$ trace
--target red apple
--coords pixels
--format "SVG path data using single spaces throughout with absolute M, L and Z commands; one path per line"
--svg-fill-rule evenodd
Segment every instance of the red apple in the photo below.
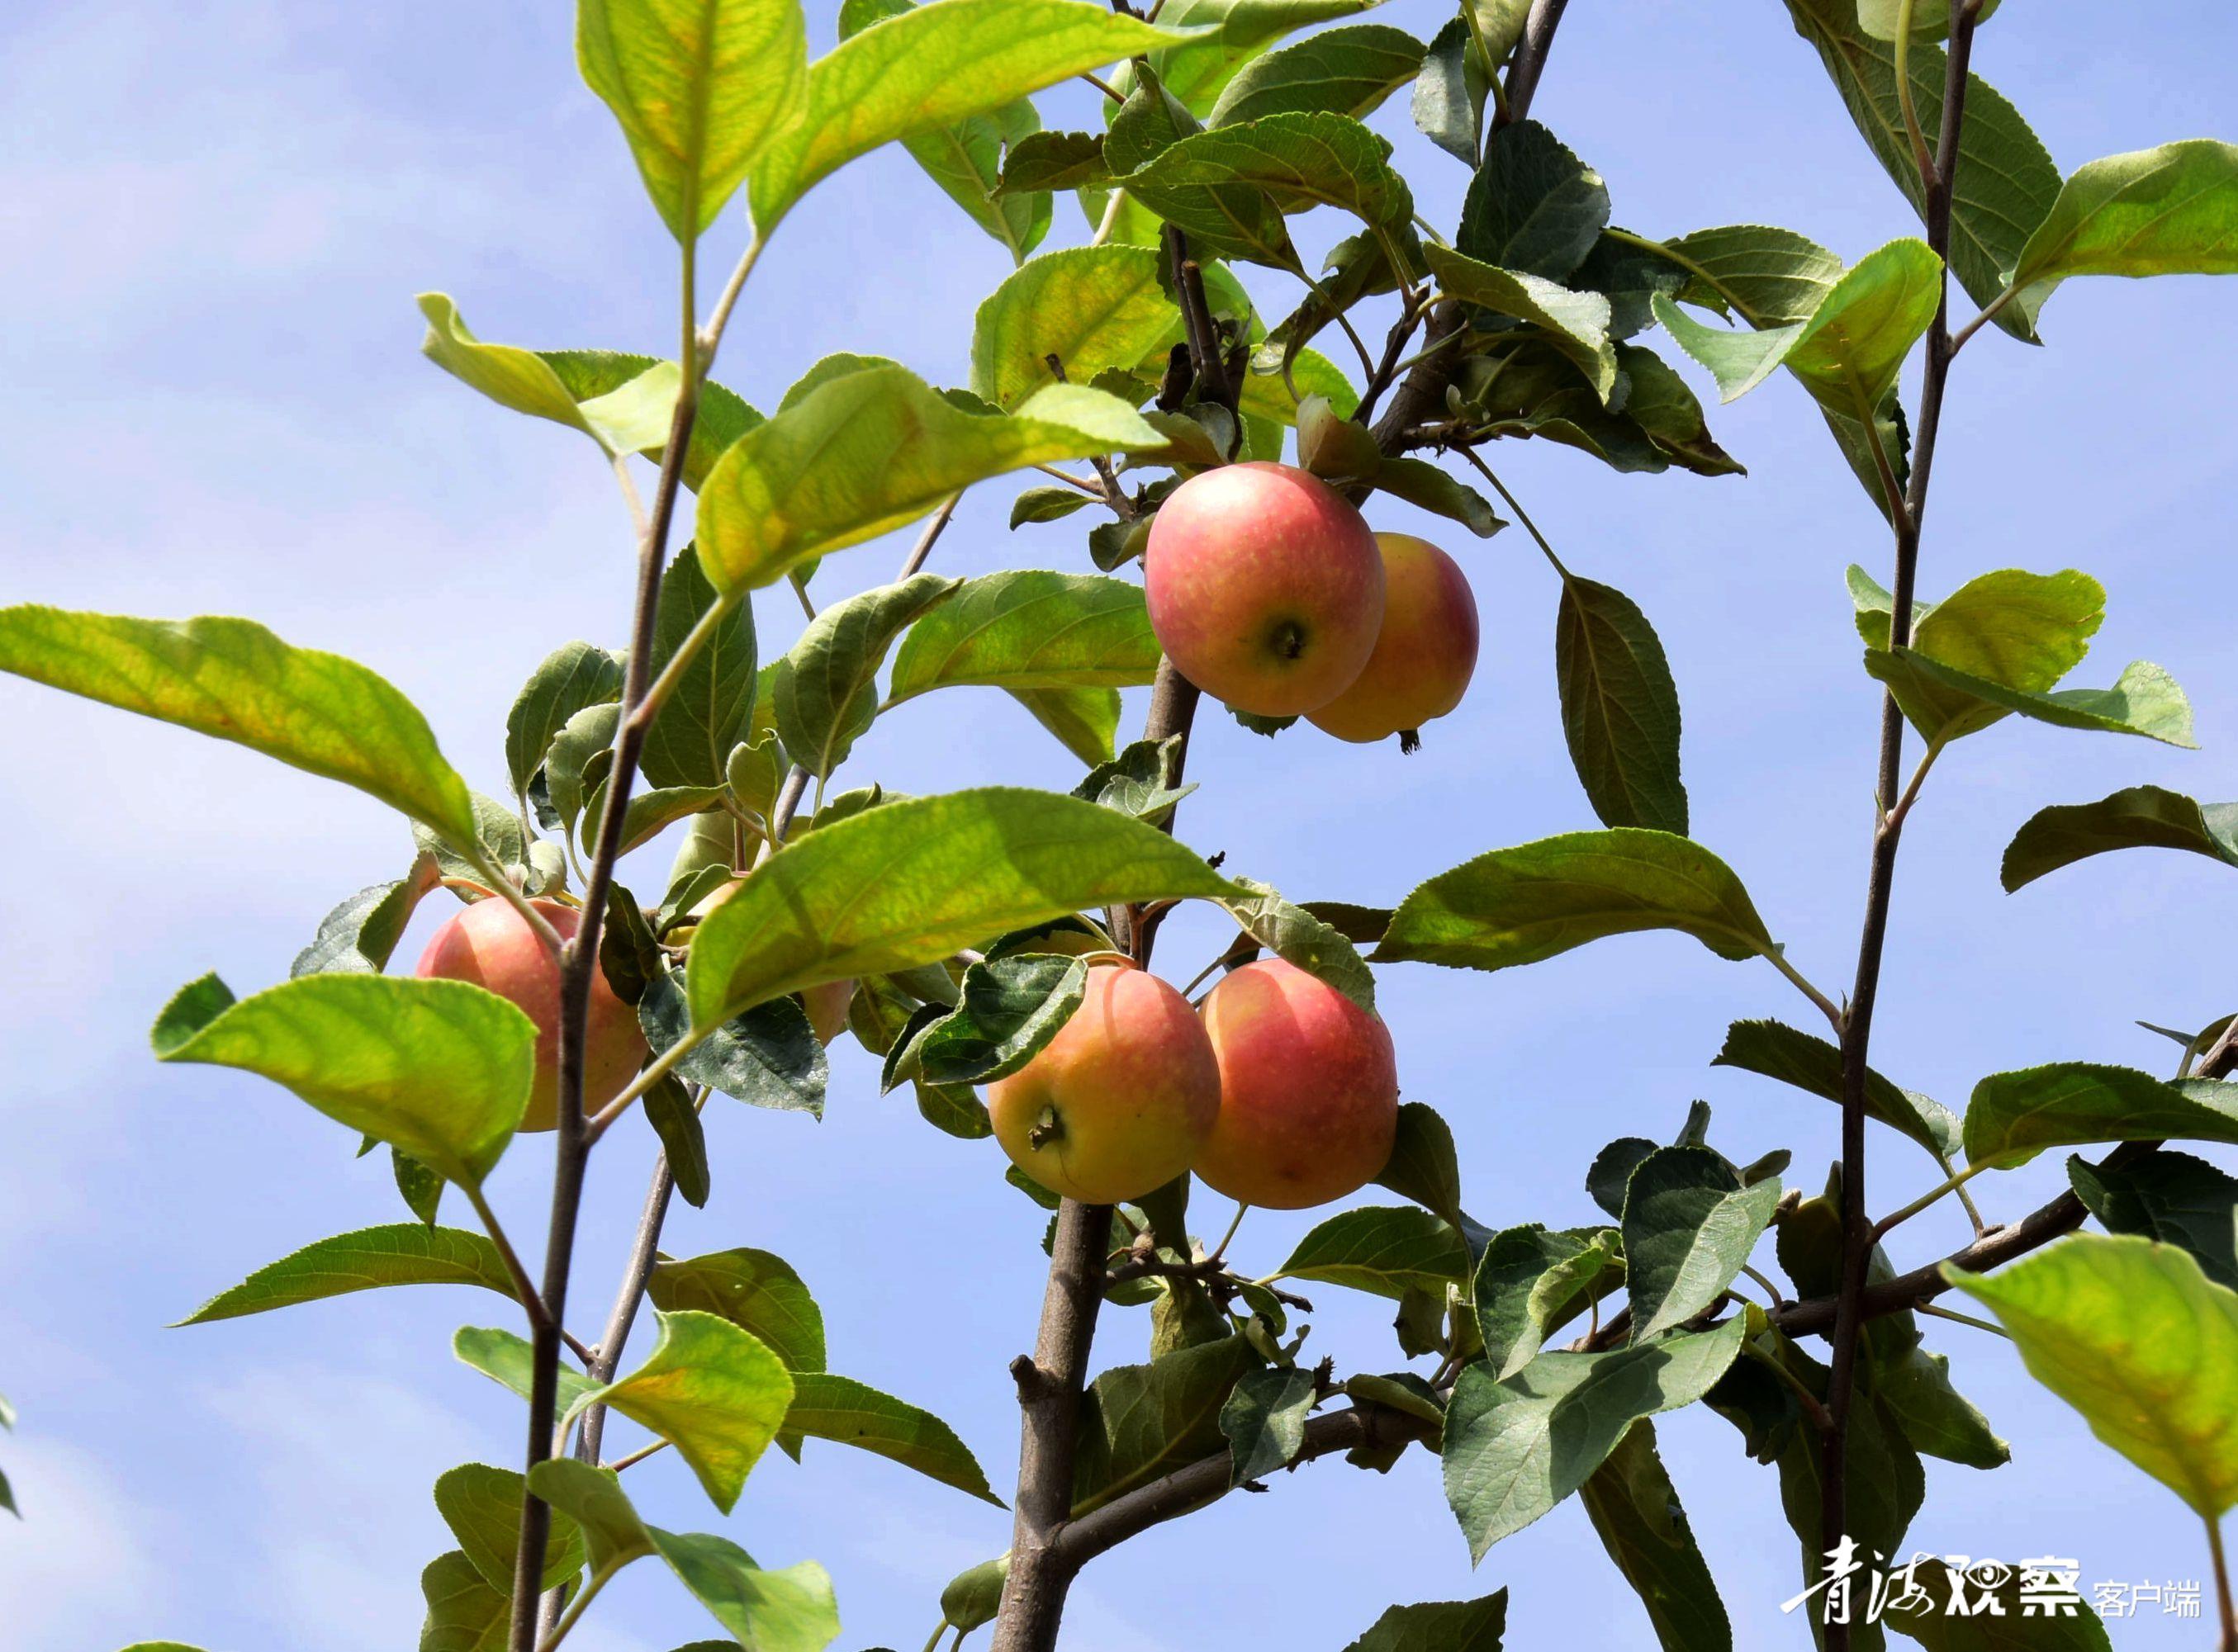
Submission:
M 1153 520 L 1144 559 L 1149 616 L 1161 646 L 1184 677 L 1238 710 L 1268 717 L 1308 713 L 1338 697 L 1358 676 L 1374 647 L 1384 610 L 1383 565 L 1374 537 L 1357 511 L 1330 486 L 1302 470 L 1264 461 L 1206 470 L 1186 481 L 1164 501 Z
M 533 1082 L 522 1131 L 546 1131 L 557 1127 L 557 1055 L 560 984 L 558 966 L 526 922 L 507 901 L 490 896 L 468 906 L 447 921 L 431 939 L 417 966 L 417 975 L 473 982 L 511 1001 L 529 1015 L 538 1029 Z M 593 968 L 588 1014 L 584 1103 L 593 1111 L 618 1094 L 637 1074 L 648 1053 L 636 1011 L 614 994 L 601 970 Z M 557 902 L 540 899 L 530 903 L 564 939 L 573 938 L 581 921 L 578 909 Z
M 1083 1202 L 1105 1205 L 1146 1195 L 1188 1170 L 1220 1107 L 1220 1074 L 1204 1028 L 1182 995 L 1163 981 L 1129 963 L 1091 965 L 1083 1003 L 1051 1041 L 1016 1073 L 987 1086 L 986 1099 L 996 1136 L 1014 1163 L 1046 1188 Z
M 1386 532 L 1374 536 L 1382 555 L 1386 597 L 1381 628 L 1369 659 L 1352 684 L 1308 717 L 1319 728 L 1343 740 L 1368 743 L 1400 734 L 1404 750 L 1413 750 L 1421 724 L 1453 710 L 1463 697 L 1473 671 L 1479 648 L 1479 621 L 1473 592 L 1458 564 L 1439 547 L 1414 536 Z
M 851 977 L 809 987 L 798 995 L 818 1041 L 827 1046 L 849 1027 L 849 1013 L 856 982 Z
M 1321 1205 L 1350 1193 L 1381 1173 L 1393 1149 L 1397 1121 L 1398 1090 L 1393 1041 L 1381 1020 L 1313 975 L 1276 958 L 1234 970 L 1206 998 L 1201 1013 L 1222 1077 L 1220 1115 L 1195 1161 L 1195 1173 L 1213 1189 L 1249 1205 L 1290 1210 Z

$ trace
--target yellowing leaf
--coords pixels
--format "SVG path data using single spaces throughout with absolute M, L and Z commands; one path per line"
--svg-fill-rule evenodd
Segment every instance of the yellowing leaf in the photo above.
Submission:
M 636 1371 L 574 1400 L 570 1415 L 594 1404 L 604 1404 L 672 1441 L 719 1510 L 730 1512 L 752 1468 L 783 1425 L 793 1397 L 793 1383 L 781 1359 L 758 1338 L 729 1320 L 710 1312 L 686 1311 L 658 1315 L 659 1338 L 652 1353 Z
M 655 208 L 679 241 L 692 241 L 712 222 L 775 135 L 797 123 L 806 98 L 807 70 L 804 22 L 799 0 L 578 0 L 577 54 L 583 77 L 612 110 L 631 146 Z
M 808 559 L 867 540 L 928 513 L 953 492 L 987 477 L 1036 464 L 1112 452 L 1161 450 L 1168 439 L 1119 399 L 1081 386 L 1052 386 L 1028 398 L 1012 415 L 963 412 L 904 369 L 884 366 L 850 373 L 826 382 L 738 439 L 708 476 L 699 494 L 696 542 L 704 572 L 720 590 L 765 586 Z M 933 10 L 977 0 L 939 0 Z
M 292 647 L 260 624 L 239 618 L 206 617 L 175 622 L 87 613 L 25 604 L 0 610 L 0 669 L 105 704 L 249 747 L 291 766 L 354 786 L 427 826 L 459 847 L 476 843 L 475 814 L 467 785 L 441 754 L 424 717 L 399 691 L 367 668 L 340 656 Z

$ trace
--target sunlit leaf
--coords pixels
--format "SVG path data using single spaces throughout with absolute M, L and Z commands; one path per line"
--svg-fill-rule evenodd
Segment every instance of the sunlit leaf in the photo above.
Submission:
M 1693 935 L 1721 957 L 1735 960 L 1771 954 L 1773 942 L 1739 881 L 1720 860 L 1688 839 L 1636 828 L 1564 835 L 1486 854 L 1420 884 L 1400 906 L 1374 959 L 1383 962 L 1412 960 L 1491 970 L 1537 961 L 1606 935 L 1669 928 Z
M 513 1281 L 493 1243 L 480 1232 L 452 1228 L 431 1228 L 417 1222 L 369 1227 L 319 1240 L 252 1272 L 242 1282 L 217 1294 L 178 1325 L 207 1323 L 374 1288 L 417 1284 L 474 1285 L 514 1298 Z
M 1081 72 L 1194 36 L 1189 30 L 1152 25 L 1082 0 L 941 0 L 878 23 L 846 40 L 809 69 L 804 116 L 767 145 L 752 168 L 750 195 L 758 229 L 765 238 L 801 196 L 833 170 L 876 148 L 1002 109 L 1012 101 Z
M 888 1458 L 998 1507 L 1005 1506 L 989 1487 L 984 1473 L 969 1449 L 939 1417 L 853 1379 L 819 1372 L 795 1372 L 793 1398 L 785 1417 L 784 1432 L 845 1444 Z
M 827 778 L 848 755 L 855 740 L 870 729 L 877 710 L 877 677 L 897 637 L 953 596 L 964 585 L 961 578 L 922 572 L 895 584 L 868 589 L 824 608 L 808 624 L 779 664 L 771 686 L 778 731 L 789 755 L 812 776 Z
M 766 1345 L 725 1318 L 703 1312 L 682 1311 L 659 1314 L 659 1339 L 644 1364 L 627 1376 L 573 1400 L 571 1412 L 594 1404 L 605 1405 L 670 1440 L 720 1510 L 730 1512 L 752 1466 L 783 1425 L 795 1389 L 783 1362 Z
M 1230 895 L 1235 889 L 1196 856 L 1157 829 L 1077 798 L 999 787 L 894 803 L 806 836 L 765 861 L 700 927 L 692 948 L 687 979 L 695 1026 L 714 1026 L 755 1003 L 826 981 L 876 975 L 935 961 L 1010 930 L 1084 909 L 1175 896 Z
M 2238 1293 L 2210 1282 L 2188 1252 L 2130 1236 L 2075 1235 L 1990 1275 L 1970 1274 L 1946 1265 L 1946 1278 L 1997 1313 L 2031 1374 L 2082 1413 L 2096 1436 L 2174 1491 L 2206 1520 L 2215 1521 L 2238 1502 Z
M 0 609 L 0 670 L 111 705 L 243 745 L 297 769 L 354 786 L 462 846 L 475 842 L 475 819 L 467 786 L 441 755 L 423 715 L 392 685 L 366 668 L 340 656 L 293 647 L 253 621 L 216 616 L 173 622 L 87 613 L 25 605 Z
M 454 1467 L 438 1477 L 434 1489 L 434 1503 L 467 1557 L 490 1587 L 510 1596 L 526 1483 L 520 1471 L 475 1463 Z M 586 1562 L 582 1535 L 573 1521 L 563 1513 L 554 1513 L 547 1536 L 542 1586 L 548 1590 L 574 1579 Z
M 578 0 L 577 57 L 586 81 L 610 108 L 625 132 L 656 209 L 678 240 L 690 243 L 713 221 L 764 149 L 798 122 L 805 101 L 808 77 L 804 20 L 798 0 Z
M 2009 281 L 2029 315 L 2033 315 L 2062 280 L 2082 275 L 2148 276 L 2171 274 L 2238 274 L 2238 144 L 2194 138 L 2094 161 L 2070 175 L 2020 252 Z
M 185 988 L 159 1019 L 152 1036 L 159 1060 L 235 1067 L 274 1080 L 329 1117 L 394 1146 L 454 1182 L 474 1187 L 500 1157 L 526 1111 L 534 1061 L 535 1026 L 526 1014 L 505 1000 L 467 982 L 328 973 L 301 977 L 235 1002 L 214 975 Z
M 696 539 L 702 565 L 718 589 L 765 586 L 806 560 L 862 542 L 920 517 L 973 481 L 1032 465 L 1113 452 L 1163 448 L 1167 439 L 1122 400 L 1081 386 L 1052 386 L 1025 400 L 1015 414 L 987 416 L 962 412 L 903 368 L 864 369 L 831 380 L 739 439 L 719 461 L 701 490 Z M 937 10 L 1013 2 L 1010 0 L 942 0 Z M 1077 6 L 1084 0 L 1043 0 L 1050 5 Z M 865 41 L 904 18 L 857 37 Z
M 2063 1062 L 1989 1076 L 1976 1084 L 1964 1116 L 1964 1140 L 1969 1162 L 2009 1167 L 2024 1163 L 2049 1147 L 2129 1140 L 2171 1139 L 2238 1142 L 2238 1084 L 2207 1079 L 2165 1082 L 2132 1068 L 2077 1062 Z

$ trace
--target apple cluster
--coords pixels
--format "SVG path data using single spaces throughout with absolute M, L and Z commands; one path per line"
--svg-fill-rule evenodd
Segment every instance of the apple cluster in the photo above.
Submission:
M 1384 1169 L 1393 1148 L 1399 1108 L 1394 1042 L 1381 1020 L 1321 979 L 1278 958 L 1233 970 L 1195 1008 L 1169 983 L 1128 961 L 1099 961 L 1090 968 L 1082 1005 L 1025 1067 L 987 1087 L 987 1105 L 997 1138 L 1018 1168 L 1057 1194 L 1105 1205 L 1142 1196 L 1187 1172 L 1243 1204 L 1292 1210 L 1321 1205 L 1358 1190 Z
M 1273 719 L 1301 716 L 1339 739 L 1367 743 L 1398 735 L 1410 750 L 1420 725 L 1457 707 L 1473 673 L 1480 638 L 1474 597 L 1457 563 L 1439 547 L 1410 535 L 1374 532 L 1343 495 L 1307 471 L 1277 463 L 1252 462 L 1207 470 L 1182 483 L 1161 506 L 1150 526 L 1144 561 L 1148 611 L 1161 648 L 1184 677 L 1239 710 Z

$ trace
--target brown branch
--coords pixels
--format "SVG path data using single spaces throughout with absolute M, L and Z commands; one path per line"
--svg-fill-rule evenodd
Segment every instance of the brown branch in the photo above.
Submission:
M 1902 816 L 1891 813 L 1898 800 L 1905 721 L 1892 692 L 1884 691 L 1877 798 L 1882 813 L 1873 836 L 1866 905 L 1854 983 L 1842 1029 L 1842 1272 L 1831 1325 L 1832 1346 L 1822 1471 L 1821 1549 L 1835 1550 L 1847 1531 L 1847 1435 L 1874 1240 L 1866 1204 L 1866 1123 L 1871 1033 L 1884 956 Z M 1888 499 L 1896 542 L 1890 645 L 1903 647 L 1910 639 L 1921 531 L 1951 354 L 1946 269 L 1942 279 L 1943 295 L 1929 335 L 1908 496 Z M 1958 159 L 1976 6 L 1969 2 L 1954 11 L 1939 142 L 1924 205 L 1929 244 L 1946 266 L 1950 247 L 1952 183 Z M 1824 1652 L 1850 1652 L 1847 1624 L 1829 1624 Z M 1873 408 L 1864 411 L 1870 432 Z
M 1060 1561 L 1074 1572 L 1097 1556 L 1155 1526 L 1203 1507 L 1230 1490 L 1231 1457 L 1224 1450 L 1169 1474 L 1063 1524 L 1056 1535 L 1055 1548 Z M 1391 1446 L 1424 1439 L 1434 1432 L 1432 1424 L 1403 1412 L 1372 1404 L 1359 1404 L 1308 1420 L 1302 1446 L 1290 1465 L 1293 1470 L 1324 1456 L 1366 1446 Z

